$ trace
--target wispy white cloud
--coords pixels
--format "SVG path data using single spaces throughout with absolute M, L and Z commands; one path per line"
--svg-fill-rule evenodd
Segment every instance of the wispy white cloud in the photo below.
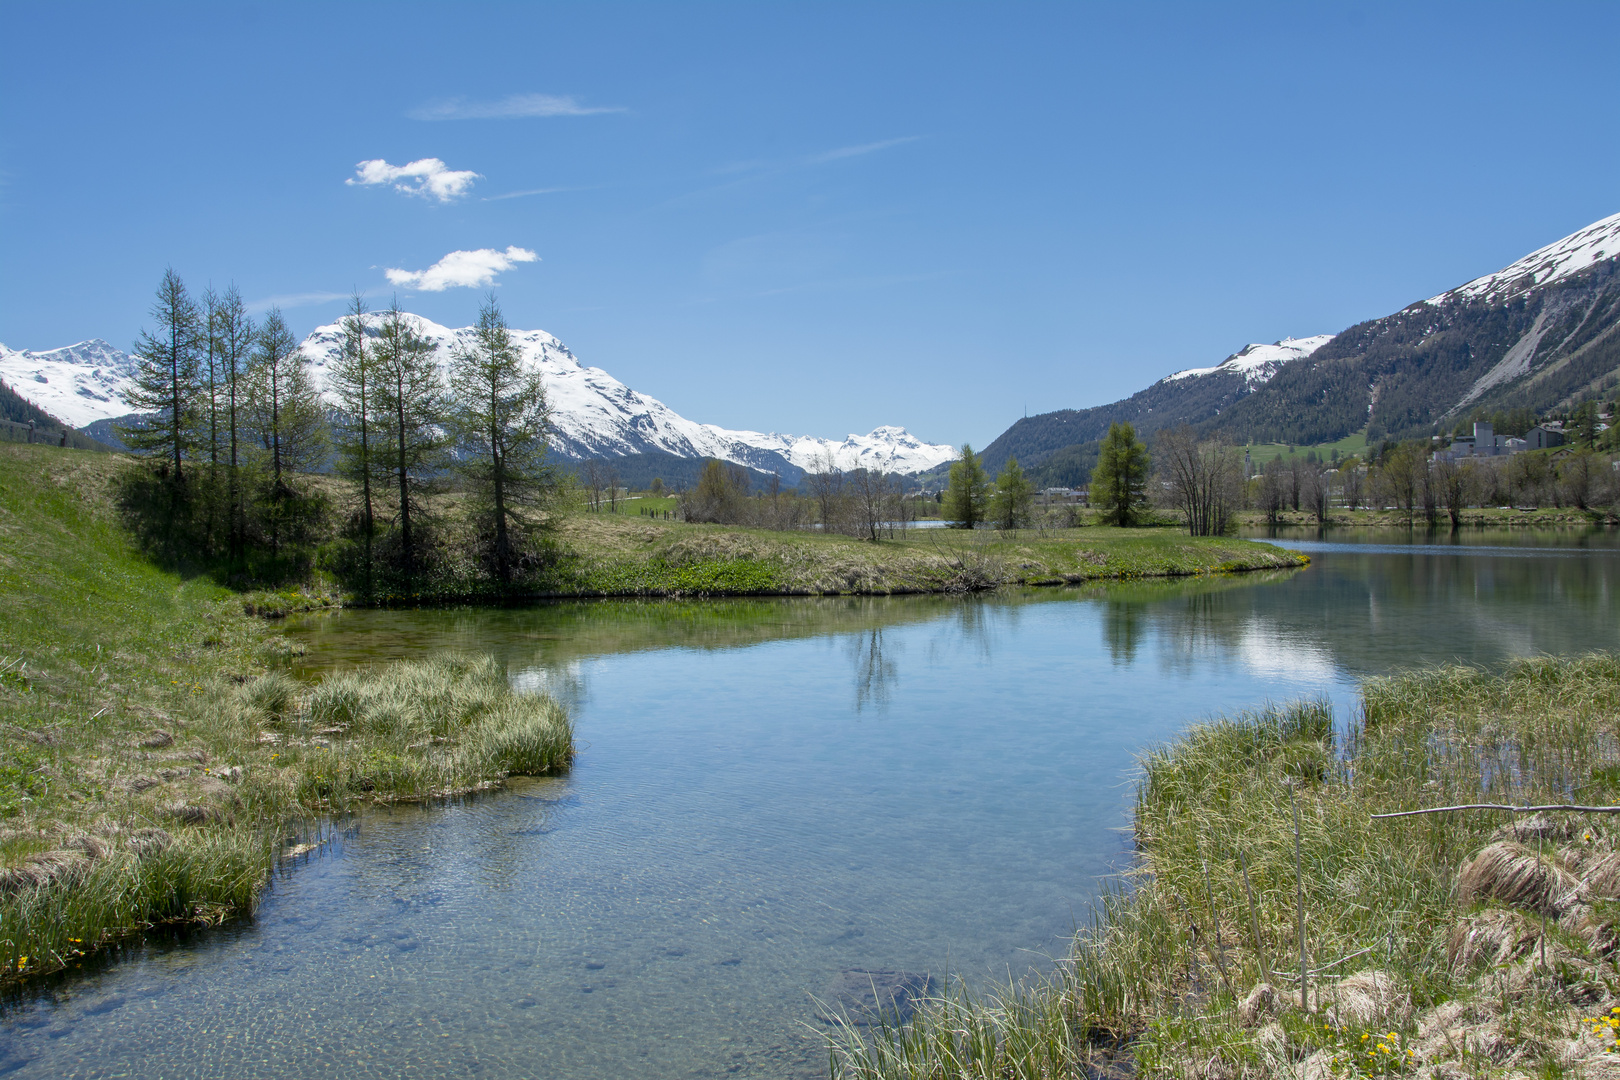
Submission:
M 550 187 L 546 188 L 523 190 L 493 195 L 484 197 L 482 201 L 495 201 L 581 190 L 586 189 L 571 187 Z
M 539 258 L 535 252 L 510 245 L 504 252 L 494 249 L 461 250 L 449 253 L 432 266 L 422 271 L 410 271 L 399 269 L 386 269 L 385 276 L 394 285 L 422 291 L 437 292 L 456 287 L 478 287 L 492 284 L 496 275 L 512 268 L 515 264 L 535 261 Z
M 274 308 L 293 308 L 318 305 L 348 299 L 350 293 L 315 291 L 310 292 L 272 296 L 248 302 L 245 306 L 250 313 L 257 315 Z
M 922 136 L 907 136 L 870 143 L 843 147 L 810 156 L 804 160 L 806 164 L 819 164 L 868 154 L 919 140 Z
M 409 111 L 407 115 L 414 119 L 428 121 L 477 119 L 504 119 L 591 115 L 627 111 L 621 106 L 585 106 L 573 97 L 531 93 L 514 95 L 495 101 L 477 102 L 458 97 L 429 103 Z
M 367 160 L 356 164 L 356 176 L 345 181 L 350 186 L 390 185 L 403 193 L 449 202 L 466 194 L 474 181 L 481 178 L 480 174 L 467 170 L 452 170 L 439 158 L 418 159 L 402 166 L 395 166 L 382 159 Z
M 713 169 L 710 175 L 730 175 L 732 179 L 672 197 L 667 203 L 677 203 L 694 198 L 707 196 L 733 188 L 847 159 L 874 153 L 898 146 L 922 140 L 927 136 L 913 135 L 848 146 L 797 157 L 771 160 L 754 160 L 730 162 Z

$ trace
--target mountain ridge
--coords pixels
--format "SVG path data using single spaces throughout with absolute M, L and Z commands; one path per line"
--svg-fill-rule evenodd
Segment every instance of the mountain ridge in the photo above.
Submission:
M 554 413 L 554 451 L 565 460 L 635 457 L 642 460 L 718 458 L 795 485 L 806 470 L 814 470 L 829 460 L 842 469 L 864 467 L 905 474 L 920 473 L 950 459 L 955 451 L 948 445 L 926 443 L 901 427 L 889 425 L 835 439 L 729 429 L 688 420 L 657 399 L 635 391 L 602 369 L 583 365 L 563 343 L 547 332 L 515 330 L 512 337 L 527 361 L 540 369 Z M 132 417 L 124 398 L 135 370 L 134 358 L 99 338 L 44 352 L 0 347 L 0 378 L 21 397 L 55 417 L 107 440 L 115 423 Z M 317 385 L 324 389 L 326 367 L 342 348 L 341 324 L 317 326 L 299 345 L 313 366 Z M 452 329 L 413 314 L 405 314 L 415 330 L 436 343 L 440 365 L 447 365 L 451 349 L 471 338 L 472 327 Z M 381 315 L 368 316 L 368 333 L 375 334 Z
M 1250 346 L 1216 367 L 1179 371 L 1122 400 L 1085 409 L 1058 410 L 1018 420 L 984 449 L 985 464 L 994 470 L 1015 454 L 1025 466 L 1037 466 L 1065 451 L 1082 451 L 1116 421 L 1132 422 L 1144 436 L 1185 422 L 1202 433 L 1241 442 L 1327 443 L 1364 430 L 1369 439 L 1424 437 L 1493 409 L 1525 407 L 1538 412 L 1552 411 L 1620 386 L 1620 213 L 1592 223 L 1493 272 L 1379 318 L 1365 320 L 1329 337 L 1306 354 L 1275 365 L 1262 382 L 1247 382 L 1239 365 L 1226 366 L 1257 347 Z

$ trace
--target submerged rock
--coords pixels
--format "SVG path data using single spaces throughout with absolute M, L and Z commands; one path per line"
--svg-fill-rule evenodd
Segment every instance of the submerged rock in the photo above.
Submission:
M 935 993 L 936 983 L 929 974 L 890 970 L 848 969 L 841 971 L 822 997 L 818 1019 L 829 1025 L 869 1026 L 884 1020 L 890 1023 L 904 1023 L 913 1015 L 919 1002 Z

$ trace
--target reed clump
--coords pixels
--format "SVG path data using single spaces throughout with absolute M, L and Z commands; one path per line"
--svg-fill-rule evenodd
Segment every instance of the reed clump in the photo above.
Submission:
M 181 736 L 96 758 L 106 798 L 47 816 L 13 815 L 14 826 L 0 829 L 0 980 L 66 968 L 133 931 L 162 922 L 214 923 L 252 911 L 272 866 L 285 849 L 287 825 L 366 800 L 420 799 L 491 787 L 512 774 L 534 775 L 566 768 L 573 755 L 573 728 L 567 712 L 548 696 L 515 693 L 501 667 L 489 658 L 442 657 L 336 673 L 311 686 L 278 672 L 197 683 L 183 710 L 166 721 Z
M 1471 803 L 1608 805 L 1620 801 L 1620 657 L 1524 660 L 1497 672 L 1455 667 L 1367 681 L 1358 714 L 1337 724 L 1326 702 L 1303 702 L 1210 721 L 1142 758 L 1135 817 L 1139 859 L 1105 894 L 1058 970 L 988 1001 L 926 1002 L 905 1029 L 834 1035 L 835 1077 L 1080 1077 L 1128 1064 L 1136 1074 L 1167 1077 L 1575 1075 L 1615 1056 L 1616 1025 L 1592 1022 L 1620 1011 L 1620 815 L 1454 813 L 1374 820 L 1372 814 Z M 1055 1050 L 1036 1062 L 990 1049 L 1025 1045 L 1038 1034 Z M 978 1049 L 968 1065 L 950 1048 L 969 1030 Z M 1060 1035 L 1029 1018 L 1062 1016 Z

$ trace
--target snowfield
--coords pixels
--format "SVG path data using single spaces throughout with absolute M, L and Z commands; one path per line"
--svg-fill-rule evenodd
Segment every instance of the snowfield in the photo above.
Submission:
M 39 352 L 12 350 L 0 344 L 0 380 L 30 402 L 73 427 L 80 428 L 101 419 L 126 416 L 131 410 L 124 402 L 124 393 L 135 371 L 133 358 L 98 338 L 67 347 Z
M 1431 298 L 1425 303 L 1438 305 L 1457 300 L 1503 301 L 1518 293 L 1547 285 L 1580 272 L 1605 259 L 1620 256 L 1620 213 L 1601 220 L 1519 259 L 1503 269 Z
M 815 470 L 825 454 L 840 468 L 866 467 L 909 474 L 924 471 L 956 456 L 951 446 L 925 443 L 900 427 L 881 427 L 866 435 L 852 434 L 841 440 L 727 429 L 686 419 L 655 398 L 634 391 L 602 369 L 583 365 L 566 346 L 545 331 L 512 331 L 512 337 L 526 361 L 540 371 L 553 413 L 555 450 L 566 457 L 582 459 L 661 451 L 685 458 L 712 457 L 769 471 L 784 462 L 800 469 Z M 440 366 L 448 365 L 451 351 L 472 341 L 473 327 L 451 329 L 416 315 L 405 315 L 417 333 L 437 344 Z M 319 327 L 301 343 L 322 385 L 327 365 L 338 356 L 343 342 L 340 324 Z M 368 332 L 375 332 L 381 316 L 368 317 Z
M 1335 335 L 1316 335 L 1304 338 L 1285 338 L 1273 344 L 1250 344 L 1213 367 L 1187 369 L 1168 376 L 1160 381 L 1168 382 L 1222 372 L 1241 374 L 1250 388 L 1269 381 L 1285 363 L 1308 357 Z
M 663 451 L 684 458 L 713 457 L 769 472 L 787 466 L 814 471 L 828 458 L 841 469 L 864 467 L 909 474 L 923 471 L 955 458 L 952 446 L 926 443 L 899 427 L 883 426 L 865 435 L 851 434 L 841 440 L 727 429 L 686 419 L 655 398 L 638 393 L 599 368 L 584 366 L 558 339 L 542 331 L 513 331 L 513 338 L 527 362 L 540 370 L 553 412 L 555 452 L 564 457 L 579 459 Z M 124 395 L 134 373 L 134 358 L 99 339 L 41 353 L 0 348 L 0 380 L 44 410 L 80 429 L 98 420 L 124 417 L 131 412 Z M 342 328 L 336 323 L 316 328 L 299 346 L 311 362 L 317 384 L 324 389 L 328 364 L 341 352 Z M 448 365 L 451 350 L 472 339 L 473 328 L 450 329 L 413 314 L 406 315 L 415 330 L 437 345 L 440 365 Z M 367 330 L 375 334 L 381 316 L 369 316 Z

